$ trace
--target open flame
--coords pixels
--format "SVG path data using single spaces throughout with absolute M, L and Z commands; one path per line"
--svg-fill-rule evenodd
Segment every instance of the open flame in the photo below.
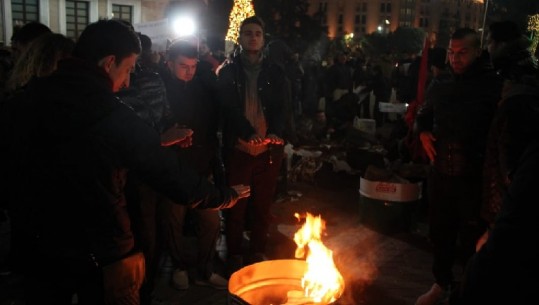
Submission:
M 344 279 L 336 267 L 333 260 L 333 252 L 326 247 L 321 240 L 322 233 L 325 229 L 325 223 L 320 216 L 316 217 L 307 212 L 305 224 L 295 233 L 294 237 L 297 247 L 295 254 L 295 258 L 303 258 L 306 256 L 307 269 L 302 279 L 302 286 L 304 290 L 301 296 L 296 292 L 290 292 L 288 295 L 288 304 L 305 304 L 308 299 L 313 303 L 329 304 L 337 300 L 341 295 L 344 289 Z M 295 217 L 300 219 L 300 215 L 296 213 Z

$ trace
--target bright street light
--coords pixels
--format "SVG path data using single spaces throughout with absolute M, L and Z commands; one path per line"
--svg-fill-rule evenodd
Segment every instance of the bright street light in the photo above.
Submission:
M 196 25 L 194 20 L 190 17 L 186 16 L 182 16 L 177 18 L 173 20 L 172 25 L 173 30 L 175 34 L 179 37 L 195 35 L 196 31 Z

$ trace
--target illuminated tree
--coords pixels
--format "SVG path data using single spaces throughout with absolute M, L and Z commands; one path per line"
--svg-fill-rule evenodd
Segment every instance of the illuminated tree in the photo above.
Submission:
M 528 29 L 531 33 L 532 39 L 531 51 L 533 55 L 534 54 L 539 43 L 539 14 L 534 14 L 536 15 L 529 16 L 528 23 Z
M 230 41 L 236 43 L 239 36 L 239 28 L 242 21 L 247 18 L 255 15 L 254 6 L 250 0 L 234 0 L 234 4 L 229 17 L 229 26 L 228 31 L 226 37 L 226 41 Z

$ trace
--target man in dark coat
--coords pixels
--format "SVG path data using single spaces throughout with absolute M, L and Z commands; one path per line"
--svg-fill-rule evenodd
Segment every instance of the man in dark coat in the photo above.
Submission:
M 539 125 L 539 66 L 536 59 L 529 50 L 529 39 L 521 34 L 517 25 L 510 21 L 498 21 L 489 25 L 488 46 L 493 66 L 504 79 L 503 95 L 491 128 L 485 166 L 485 203 L 483 215 L 490 225 L 485 244 L 480 243 L 478 251 L 470 261 L 462 287 L 462 296 L 459 304 L 486 304 L 491 303 L 514 304 L 536 304 L 535 288 L 539 284 L 537 279 L 539 250 L 538 224 L 536 220 L 539 210 L 535 197 L 537 177 L 539 170 Z
M 225 156 L 225 166 L 229 184 L 250 184 L 253 191 L 249 204 L 252 219 L 249 251 L 246 258 L 248 263 L 253 263 L 264 259 L 271 217 L 270 209 L 275 193 L 279 171 L 284 154 L 283 141 L 286 118 L 285 105 L 289 102 L 290 94 L 284 72 L 279 66 L 265 59 L 262 52 L 264 41 L 264 23 L 255 15 L 244 20 L 240 28 L 239 42 L 242 51 L 223 67 L 218 74 L 218 80 L 220 95 L 223 99 L 224 114 L 223 137 Z M 241 200 L 234 208 L 226 211 L 226 235 L 228 255 L 227 264 L 231 272 L 241 268 L 244 262 L 243 244 L 243 232 L 248 229 L 246 226 L 248 206 L 247 200 Z
M 144 257 L 136 251 L 124 191 L 127 171 L 132 171 L 144 182 L 179 203 L 205 208 L 223 208 L 232 206 L 237 199 L 249 195 L 249 187 L 216 188 L 204 178 L 198 176 L 161 145 L 159 134 L 113 94 L 129 84 L 129 73 L 133 68 L 140 50 L 140 41 L 131 29 L 114 20 L 102 20 L 88 26 L 78 39 L 72 58 L 60 63 L 57 71 L 49 77 L 36 80 L 29 84 L 19 112 L 15 113 L 17 125 L 11 156 L 17 170 L 13 174 L 15 188 L 17 221 L 24 223 L 28 247 L 33 250 L 28 255 L 25 273 L 27 304 L 71 304 L 72 295 L 77 294 L 79 304 L 139 304 L 139 290 L 144 274 Z
M 450 286 L 454 284 L 453 265 L 459 261 L 464 264 L 475 251 L 475 243 L 487 226 L 480 216 L 482 189 L 482 173 L 487 135 L 501 92 L 501 79 L 479 59 L 481 52 L 479 36 L 475 31 L 465 28 L 458 30 L 452 35 L 448 50 L 448 56 L 452 73 L 448 78 L 435 81 L 427 93 L 425 102 L 417 114 L 416 121 L 422 145 L 433 166 L 428 179 L 429 209 L 429 234 L 433 249 L 433 274 L 436 282 L 427 293 L 418 298 L 416 305 L 427 305 L 434 304 L 449 295 Z
M 199 66 L 198 54 L 196 45 L 186 40 L 178 40 L 167 49 L 167 70 L 162 73 L 167 93 L 167 99 L 171 109 L 174 122 L 181 128 L 192 130 L 192 134 L 187 141 L 174 148 L 180 159 L 192 165 L 200 175 L 214 180 L 224 174 L 217 170 L 222 168 L 221 158 L 218 157 L 219 150 L 218 131 L 220 107 L 217 91 L 216 76 L 206 65 Z M 220 229 L 220 218 L 219 211 L 194 209 L 165 200 L 161 208 L 160 216 L 165 227 L 163 231 L 166 251 L 171 257 L 175 269 L 172 276 L 172 286 L 178 289 L 187 289 L 189 285 L 189 274 L 193 280 L 194 284 L 208 286 L 218 289 L 227 289 L 228 281 L 216 272 L 213 267 L 213 263 L 216 252 L 216 244 Z M 197 241 L 196 261 L 192 263 L 182 250 L 185 246 L 184 228 L 189 216 L 193 216 Z M 190 265 L 194 265 L 194 270 L 189 269 Z

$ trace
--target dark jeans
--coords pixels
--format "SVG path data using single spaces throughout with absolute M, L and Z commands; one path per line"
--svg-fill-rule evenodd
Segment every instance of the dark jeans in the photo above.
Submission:
M 246 229 L 247 216 L 252 219 L 251 226 L 251 235 L 248 254 L 264 253 L 268 239 L 268 232 L 271 221 L 271 214 L 270 209 L 273 202 L 277 184 L 277 180 L 284 154 L 283 150 L 283 146 L 275 146 L 269 150 L 257 156 L 253 156 L 238 150 L 234 150 L 230 151 L 227 157 L 226 164 L 229 185 L 245 184 L 251 186 L 251 196 L 238 201 L 235 206 L 225 211 L 226 223 L 226 230 L 227 250 L 229 256 L 242 255 L 242 247 L 243 233 Z
M 195 230 L 197 240 L 197 247 L 196 260 L 197 276 L 204 280 L 208 278 L 213 271 L 213 262 L 216 252 L 216 243 L 220 230 L 220 218 L 218 210 L 207 210 L 195 209 L 165 200 L 160 206 L 160 211 L 163 227 L 163 232 L 166 249 L 171 256 L 174 266 L 182 270 L 188 270 L 191 263 L 185 250 L 189 247 L 186 243 L 183 231 L 188 211 L 191 216 L 194 216 L 196 225 Z
M 486 224 L 480 217 L 482 186 L 482 177 L 480 173 L 468 176 L 450 176 L 442 174 L 433 169 L 429 176 L 428 185 L 429 205 L 429 216 L 430 236 L 433 247 L 433 263 L 432 270 L 437 283 L 443 287 L 449 285 L 453 282 L 453 266 L 458 259 L 463 267 L 475 252 L 476 242 L 486 229 Z
M 145 256 L 146 274 L 146 278 L 140 291 L 141 295 L 142 304 L 150 304 L 151 300 L 151 295 L 154 288 L 154 281 L 158 273 L 159 266 L 160 252 L 162 245 L 159 223 L 158 214 L 158 206 L 161 204 L 165 197 L 154 190 L 131 175 L 126 186 L 126 191 L 127 199 L 130 203 L 128 207 L 131 217 L 132 225 L 135 236 L 136 247 L 142 250 Z

